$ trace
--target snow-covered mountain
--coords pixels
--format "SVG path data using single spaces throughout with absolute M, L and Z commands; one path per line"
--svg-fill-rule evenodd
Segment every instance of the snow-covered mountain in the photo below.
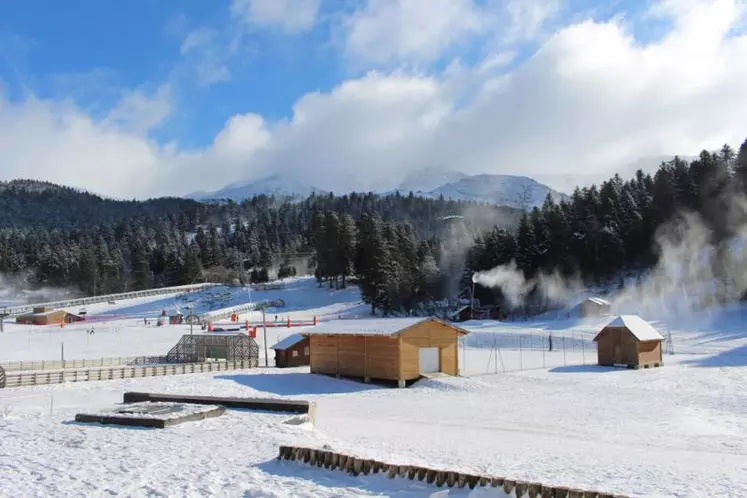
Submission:
M 394 190 L 404 194 L 411 192 L 430 192 L 446 184 L 456 182 L 469 176 L 460 172 L 447 170 L 435 167 L 429 167 L 409 173 L 396 189 Z
M 529 177 L 508 175 L 481 174 L 472 176 L 465 176 L 459 180 L 447 183 L 427 192 L 413 192 L 417 195 L 432 198 L 439 198 L 442 194 L 444 198 L 456 200 L 484 202 L 521 209 L 530 209 L 534 207 L 541 207 L 548 193 L 558 202 L 566 197 L 564 195 Z
M 259 195 L 263 195 L 287 198 L 306 198 L 314 193 L 322 193 L 323 191 L 292 178 L 278 174 L 247 183 L 234 183 L 214 192 L 197 192 L 187 195 L 188 198 L 199 200 L 232 200 L 238 202 Z

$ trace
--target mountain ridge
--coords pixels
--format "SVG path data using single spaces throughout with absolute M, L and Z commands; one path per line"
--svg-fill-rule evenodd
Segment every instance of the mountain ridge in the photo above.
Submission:
M 219 200 L 231 200 L 237 202 L 259 195 L 263 195 L 293 199 L 304 199 L 313 194 L 322 194 L 326 192 L 313 186 L 305 184 L 295 179 L 277 173 L 252 181 L 231 183 L 220 189 L 212 192 L 199 191 L 188 194 L 184 197 L 198 201 Z

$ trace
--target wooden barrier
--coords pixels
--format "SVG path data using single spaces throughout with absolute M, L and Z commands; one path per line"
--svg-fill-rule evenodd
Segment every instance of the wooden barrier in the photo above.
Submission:
M 80 369 L 68 369 L 52 371 L 20 372 L 6 372 L 6 388 L 22 387 L 73 382 L 108 380 L 157 376 L 164 376 L 197 373 L 215 372 L 242 369 L 255 368 L 259 365 L 256 360 L 230 361 L 192 363 L 184 363 L 160 365 L 140 366 L 125 365 L 112 367 Z
M 96 359 L 47 360 L 23 361 L 13 361 L 0 364 L 7 372 L 22 371 L 55 370 L 66 369 L 73 369 L 130 365 L 138 365 L 162 363 L 166 363 L 166 356 L 137 356 L 133 357 L 104 357 Z
M 126 392 L 123 397 L 123 403 L 156 402 L 167 402 L 208 405 L 218 405 L 231 408 L 284 412 L 308 415 L 310 421 L 314 422 L 315 414 L 315 404 L 310 401 L 269 398 L 246 398 L 201 396 L 191 395 Z
M 289 446 L 280 446 L 278 459 L 296 461 L 331 470 L 339 470 L 354 475 L 385 474 L 392 479 L 398 477 L 434 484 L 439 487 L 462 488 L 489 487 L 502 489 L 505 494 L 517 498 L 628 498 L 622 495 L 617 495 L 595 491 L 580 490 L 559 486 L 551 486 L 538 483 L 531 483 L 492 476 L 485 476 L 414 466 L 390 464 L 370 459 L 363 459 L 326 450 Z

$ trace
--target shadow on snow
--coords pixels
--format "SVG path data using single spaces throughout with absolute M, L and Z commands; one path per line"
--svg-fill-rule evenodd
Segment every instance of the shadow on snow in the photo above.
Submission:
M 554 373 L 599 373 L 621 371 L 627 370 L 624 368 L 607 367 L 596 365 L 570 365 L 568 366 L 560 366 L 549 369 L 549 372 Z
M 743 345 L 717 354 L 683 362 L 683 364 L 695 366 L 695 367 L 710 368 L 741 367 L 747 366 L 747 345 Z
M 349 380 L 338 379 L 309 373 L 262 373 L 249 375 L 245 374 L 216 376 L 215 379 L 232 381 L 255 390 L 286 396 L 316 394 L 340 394 L 358 392 L 378 389 L 378 386 Z

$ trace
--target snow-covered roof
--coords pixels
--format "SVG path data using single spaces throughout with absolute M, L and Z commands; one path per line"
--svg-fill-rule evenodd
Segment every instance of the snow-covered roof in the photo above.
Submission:
M 599 305 L 608 306 L 612 304 L 608 301 L 602 298 L 596 297 L 588 297 L 586 300 L 594 303 Z
M 306 338 L 300 334 L 292 334 L 282 340 L 274 345 L 269 349 L 278 350 L 283 350 L 287 349 L 304 340 Z
M 39 317 L 52 315 L 52 314 L 60 312 L 64 312 L 64 310 L 54 309 L 56 310 L 51 310 L 43 312 L 37 312 L 29 313 L 21 315 L 19 316 L 31 318 L 32 317 Z
M 664 340 L 664 337 L 648 322 L 636 315 L 620 315 L 608 323 L 605 327 L 625 327 L 640 341 Z
M 416 318 L 386 318 L 364 319 L 336 320 L 322 323 L 314 327 L 310 327 L 303 332 L 304 335 L 355 335 L 378 336 L 393 336 L 409 328 L 421 323 L 428 321 L 435 321 L 442 322 L 433 318 L 414 317 Z M 455 328 L 466 334 L 466 331 L 450 324 L 444 324 L 450 327 Z
M 455 316 L 459 314 L 463 311 L 469 308 L 469 305 L 466 305 L 454 310 L 450 313 L 450 316 Z

